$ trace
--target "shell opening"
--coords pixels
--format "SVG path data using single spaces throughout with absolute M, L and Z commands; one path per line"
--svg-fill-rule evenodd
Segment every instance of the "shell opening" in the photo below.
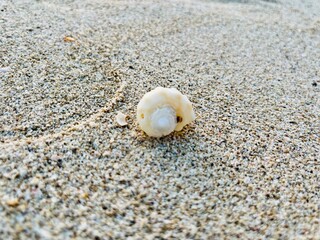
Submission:
M 151 126 L 158 136 L 162 136 L 167 135 L 174 131 L 176 127 L 177 123 L 176 118 L 176 113 L 174 109 L 170 107 L 161 107 L 163 108 L 159 108 L 152 113 L 151 118 Z

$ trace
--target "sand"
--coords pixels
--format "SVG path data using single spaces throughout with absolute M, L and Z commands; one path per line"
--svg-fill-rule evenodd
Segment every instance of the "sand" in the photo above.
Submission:
M 0 239 L 262 239 L 320 239 L 320 135 L 320 5 L 318 0 L 212 1 L 104 1 L 100 0 L 66 1 L 1 0 L 0 6 Z M 136 106 L 142 96 L 157 86 L 176 87 L 193 102 L 197 119 L 181 131 L 159 139 L 148 138 L 137 126 L 135 116 Z M 118 111 L 127 115 L 128 126 L 119 126 L 115 119 Z

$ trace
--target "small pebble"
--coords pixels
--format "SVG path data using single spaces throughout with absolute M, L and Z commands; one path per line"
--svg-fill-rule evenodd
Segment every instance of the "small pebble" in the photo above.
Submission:
M 8 206 L 13 207 L 15 207 L 19 205 L 19 201 L 18 198 L 14 198 L 12 199 L 11 199 L 6 202 Z
M 6 73 L 10 71 L 12 69 L 9 67 L 3 67 L 1 68 L 0 69 L 0 73 Z
M 65 36 L 63 40 L 65 41 L 63 42 L 74 42 L 75 40 L 75 38 L 69 36 Z

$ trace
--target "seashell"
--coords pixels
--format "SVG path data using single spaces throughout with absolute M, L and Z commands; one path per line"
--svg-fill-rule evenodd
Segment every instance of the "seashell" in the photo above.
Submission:
M 192 122 L 195 118 L 195 114 L 193 110 L 192 105 L 188 98 L 176 89 L 174 88 L 168 88 L 158 87 L 153 90 L 145 94 L 138 104 L 137 109 L 137 118 L 140 128 L 148 135 L 154 137 L 161 137 L 169 134 L 174 131 L 180 131 L 186 125 Z
M 121 126 L 124 126 L 128 124 L 126 120 L 126 118 L 127 116 L 119 111 L 118 112 L 117 116 L 116 114 L 116 119 L 117 123 Z

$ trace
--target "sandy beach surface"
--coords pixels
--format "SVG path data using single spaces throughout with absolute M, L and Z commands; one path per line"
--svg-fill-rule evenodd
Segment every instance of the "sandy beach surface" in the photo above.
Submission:
M 237 0 L 151 1 L 55 0 L 0 0 L 0 239 L 256 239 L 320 239 L 320 2 L 316 0 Z M 143 95 L 157 86 L 177 88 L 193 102 L 197 119 L 181 131 L 159 139 L 149 138 L 137 126 L 135 114 L 137 104 Z M 127 115 L 128 125 L 121 128 L 114 119 L 118 111 Z

